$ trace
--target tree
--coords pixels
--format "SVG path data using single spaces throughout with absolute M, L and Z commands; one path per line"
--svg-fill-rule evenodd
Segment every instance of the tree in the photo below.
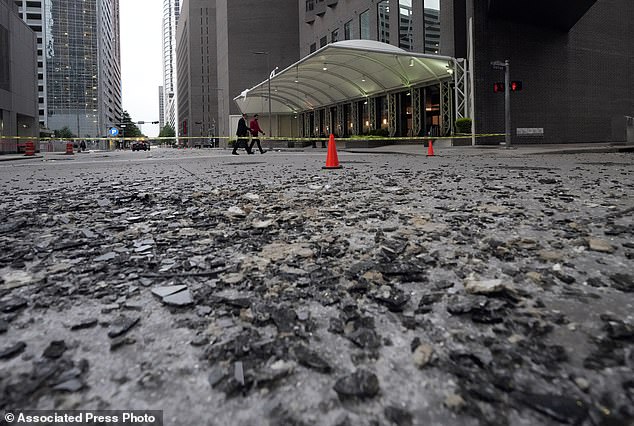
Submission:
M 161 129 L 159 135 L 159 137 L 174 137 L 176 136 L 174 128 L 169 124 L 167 124 L 162 128 Z
M 54 137 L 57 138 L 65 139 L 74 138 L 76 137 L 76 135 L 72 133 L 72 132 L 68 126 L 64 126 L 63 128 L 54 131 Z
M 125 137 L 144 137 L 140 130 L 137 126 L 132 120 L 128 112 L 124 111 L 122 116 L 121 125 L 125 125 L 125 130 L 121 133 L 124 133 Z

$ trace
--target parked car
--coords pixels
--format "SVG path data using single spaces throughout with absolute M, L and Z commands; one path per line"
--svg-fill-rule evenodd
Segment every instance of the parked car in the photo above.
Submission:
M 131 147 L 132 151 L 138 151 L 143 150 L 145 151 L 150 150 L 150 146 L 148 142 L 146 141 L 134 141 Z

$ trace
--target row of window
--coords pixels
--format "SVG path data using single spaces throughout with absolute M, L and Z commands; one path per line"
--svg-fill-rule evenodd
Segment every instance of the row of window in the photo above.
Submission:
M 423 10 L 424 23 L 421 27 L 424 40 L 424 53 L 440 54 L 440 7 L 439 0 L 418 0 Z M 412 9 L 412 0 L 399 0 L 399 11 L 398 46 L 409 51 L 415 50 L 413 34 L 414 23 Z M 370 22 L 370 13 L 369 9 L 359 13 L 358 35 L 354 33 L 353 20 L 345 21 L 343 29 L 343 40 L 360 39 L 371 39 Z M 390 43 L 390 15 L 389 0 L 382 0 L 377 3 L 377 40 L 386 43 Z M 334 43 L 340 40 L 339 28 L 330 33 L 330 42 Z M 324 47 L 328 42 L 328 36 L 322 36 L 319 41 L 319 48 Z M 317 51 L 317 43 L 311 43 L 310 48 L 310 53 Z M 314 0 L 306 0 L 307 10 L 314 4 Z
M 306 0 L 306 12 L 311 12 L 315 10 L 316 8 L 319 9 L 319 7 L 326 1 L 324 0 Z M 337 1 L 330 1 L 327 3 L 329 6 L 333 6 L 337 4 Z
M 369 16 L 369 9 L 360 14 L 359 19 L 359 31 L 360 39 L 370 39 Z M 355 38 L 353 28 L 353 20 L 350 20 L 344 23 L 343 40 L 350 40 Z M 341 40 L 338 27 L 330 33 L 330 42 L 333 43 Z M 327 35 L 320 38 L 320 48 L 328 44 L 328 39 Z M 310 45 L 310 53 L 311 53 L 317 50 L 316 42 Z

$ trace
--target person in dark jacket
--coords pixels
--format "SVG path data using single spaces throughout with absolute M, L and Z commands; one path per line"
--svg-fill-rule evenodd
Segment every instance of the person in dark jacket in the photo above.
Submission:
M 257 147 L 262 155 L 268 151 L 263 150 L 259 138 L 259 134 L 265 135 L 265 131 L 264 133 L 259 126 L 258 119 L 258 114 L 255 114 L 253 118 L 250 123 L 250 128 L 252 139 L 249 149 L 252 153 L 255 144 L 257 143 Z
M 248 154 L 253 154 L 248 145 L 248 137 L 249 129 L 246 124 L 247 114 L 243 113 L 241 118 L 239 119 L 236 134 L 238 138 L 234 145 L 232 153 L 234 155 L 239 155 L 236 150 L 240 147 L 244 147 Z

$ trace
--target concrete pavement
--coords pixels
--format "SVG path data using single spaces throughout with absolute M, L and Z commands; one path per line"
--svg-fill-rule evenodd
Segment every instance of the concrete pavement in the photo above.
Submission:
M 304 424 L 317 426 L 391 424 L 395 412 L 404 420 L 397 424 L 459 426 L 485 424 L 630 424 L 634 416 L 632 393 L 634 278 L 630 264 L 634 254 L 632 219 L 634 166 L 623 153 L 563 155 L 501 155 L 508 151 L 481 147 L 482 155 L 444 155 L 450 148 L 438 147 L 438 157 L 341 153 L 342 170 L 322 171 L 325 149 L 286 150 L 264 154 L 232 156 L 229 150 L 206 149 L 96 152 L 69 156 L 47 153 L 41 160 L 0 164 L 3 216 L 0 233 L 0 408 L 60 409 L 105 407 L 164 410 L 166 425 Z
M 444 141 L 437 141 L 434 145 L 434 156 L 468 155 L 503 156 L 530 155 L 565 154 L 634 152 L 634 145 L 622 143 L 594 143 L 572 144 L 546 144 L 514 145 L 509 149 L 496 145 L 458 146 L 450 146 Z M 418 144 L 400 144 L 388 145 L 372 148 L 337 148 L 339 152 L 383 154 L 427 155 L 428 149 L 424 143 Z M 34 156 L 26 156 L 22 154 L 0 154 L 0 161 L 11 161 L 57 157 L 74 158 L 71 156 L 67 156 L 62 152 L 38 153 Z M 272 149 L 276 152 L 304 152 L 327 151 L 323 148 L 294 148 Z M 77 155 L 85 155 L 101 151 L 88 151 L 74 154 Z M 212 149 L 208 152 L 222 152 L 224 150 Z

